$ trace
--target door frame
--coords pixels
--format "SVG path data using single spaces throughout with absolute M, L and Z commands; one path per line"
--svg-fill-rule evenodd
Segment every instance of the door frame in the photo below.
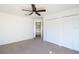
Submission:
M 43 20 L 42 19 L 38 20 L 39 19 L 35 19 L 33 20 L 34 30 L 34 35 L 33 35 L 35 39 L 36 37 L 36 22 L 41 22 L 41 38 L 43 41 L 43 34 L 44 36 L 43 29 Z

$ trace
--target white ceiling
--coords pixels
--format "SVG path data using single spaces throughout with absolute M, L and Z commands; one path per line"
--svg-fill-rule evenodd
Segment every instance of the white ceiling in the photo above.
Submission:
M 46 9 L 46 12 L 41 12 L 39 13 L 43 15 L 41 16 L 45 16 L 53 14 L 66 10 L 70 9 L 77 8 L 79 7 L 79 4 L 36 4 L 37 9 Z M 0 4 L 0 12 L 5 12 L 14 14 L 21 15 L 28 14 L 30 12 L 25 12 L 20 9 L 24 9 L 25 8 L 31 10 L 31 8 L 30 4 Z M 38 15 L 32 15 L 30 16 L 35 16 L 36 17 Z

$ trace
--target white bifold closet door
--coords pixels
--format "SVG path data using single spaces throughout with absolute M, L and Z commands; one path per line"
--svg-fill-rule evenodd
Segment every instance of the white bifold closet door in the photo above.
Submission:
M 67 17 L 53 20 L 52 19 L 50 20 L 46 20 L 44 23 L 44 40 L 57 44 L 71 49 L 79 51 L 79 16 L 75 16 L 71 17 Z

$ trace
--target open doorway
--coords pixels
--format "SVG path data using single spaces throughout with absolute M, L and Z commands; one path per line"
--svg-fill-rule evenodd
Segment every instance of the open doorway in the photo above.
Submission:
M 43 41 L 43 28 L 41 27 L 43 27 L 42 23 L 43 24 L 41 19 L 34 19 L 34 38 L 41 38 Z
M 37 22 L 35 23 L 36 29 L 36 33 L 35 37 L 41 37 L 41 22 Z

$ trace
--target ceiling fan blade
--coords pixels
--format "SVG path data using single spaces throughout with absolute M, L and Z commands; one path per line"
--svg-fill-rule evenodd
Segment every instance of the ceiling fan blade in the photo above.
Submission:
M 39 13 L 35 12 L 38 16 L 41 16 Z
M 37 10 L 37 12 L 46 12 L 46 10 L 44 9 L 42 10 Z
M 26 11 L 33 12 L 31 10 L 22 9 L 22 11 Z
M 29 14 L 30 15 L 34 14 L 33 13 L 33 12 Z
M 35 4 L 31 4 L 33 12 L 34 11 L 36 11 L 36 9 Z

